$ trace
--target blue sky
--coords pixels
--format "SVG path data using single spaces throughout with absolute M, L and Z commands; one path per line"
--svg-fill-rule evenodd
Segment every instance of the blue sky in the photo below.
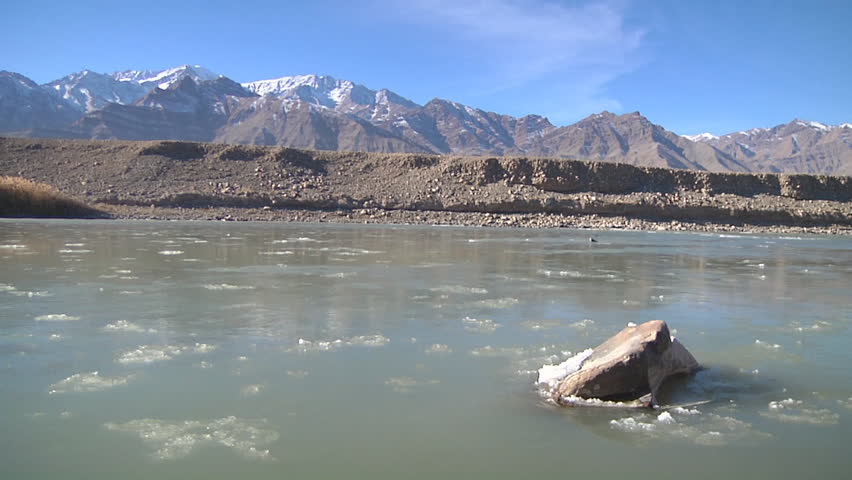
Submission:
M 546 116 L 556 125 L 566 125 L 603 110 L 624 113 L 637 111 L 678 134 L 721 133 L 788 122 L 796 117 L 831 124 L 852 122 L 852 32 L 852 1 L 718 0 L 595 0 L 589 1 L 491 0 L 487 1 L 437 0 L 288 1 L 150 0 L 146 2 L 3 0 L 0 18 L 0 69 L 17 71 L 42 84 L 83 68 L 104 72 L 126 69 L 161 69 L 186 63 L 200 64 L 240 82 L 308 73 L 329 74 L 375 88 L 388 88 L 421 104 L 437 97 L 516 116 L 534 113 Z

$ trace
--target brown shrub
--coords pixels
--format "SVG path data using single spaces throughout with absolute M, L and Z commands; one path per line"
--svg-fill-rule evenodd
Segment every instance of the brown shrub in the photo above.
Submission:
M 20 177 L 0 176 L 0 217 L 54 217 L 63 218 L 100 216 L 102 213 L 73 198 L 67 196 L 50 185 L 35 182 Z

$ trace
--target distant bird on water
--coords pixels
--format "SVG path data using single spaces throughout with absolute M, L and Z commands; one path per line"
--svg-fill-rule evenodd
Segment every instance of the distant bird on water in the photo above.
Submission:
M 597 243 L 597 240 L 593 237 L 589 237 L 589 242 L 592 243 Z

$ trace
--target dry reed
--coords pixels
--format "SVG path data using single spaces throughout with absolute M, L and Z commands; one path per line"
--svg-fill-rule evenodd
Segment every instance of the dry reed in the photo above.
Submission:
M 0 176 L 0 217 L 50 217 L 63 218 L 100 216 L 100 212 L 73 198 L 69 197 L 50 185 L 36 182 L 20 177 Z

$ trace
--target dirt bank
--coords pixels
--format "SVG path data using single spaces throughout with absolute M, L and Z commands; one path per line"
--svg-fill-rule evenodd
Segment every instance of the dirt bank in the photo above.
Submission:
M 172 142 L 116 142 L 20 139 L 0 139 L 0 174 L 17 175 L 51 185 L 123 218 L 151 218 L 339 221 L 395 223 L 432 223 L 544 227 L 559 226 L 600 228 L 801 231 L 852 233 L 852 179 L 846 177 L 728 174 L 634 167 L 628 165 L 531 158 L 448 157 L 305 151 L 285 148 Z

